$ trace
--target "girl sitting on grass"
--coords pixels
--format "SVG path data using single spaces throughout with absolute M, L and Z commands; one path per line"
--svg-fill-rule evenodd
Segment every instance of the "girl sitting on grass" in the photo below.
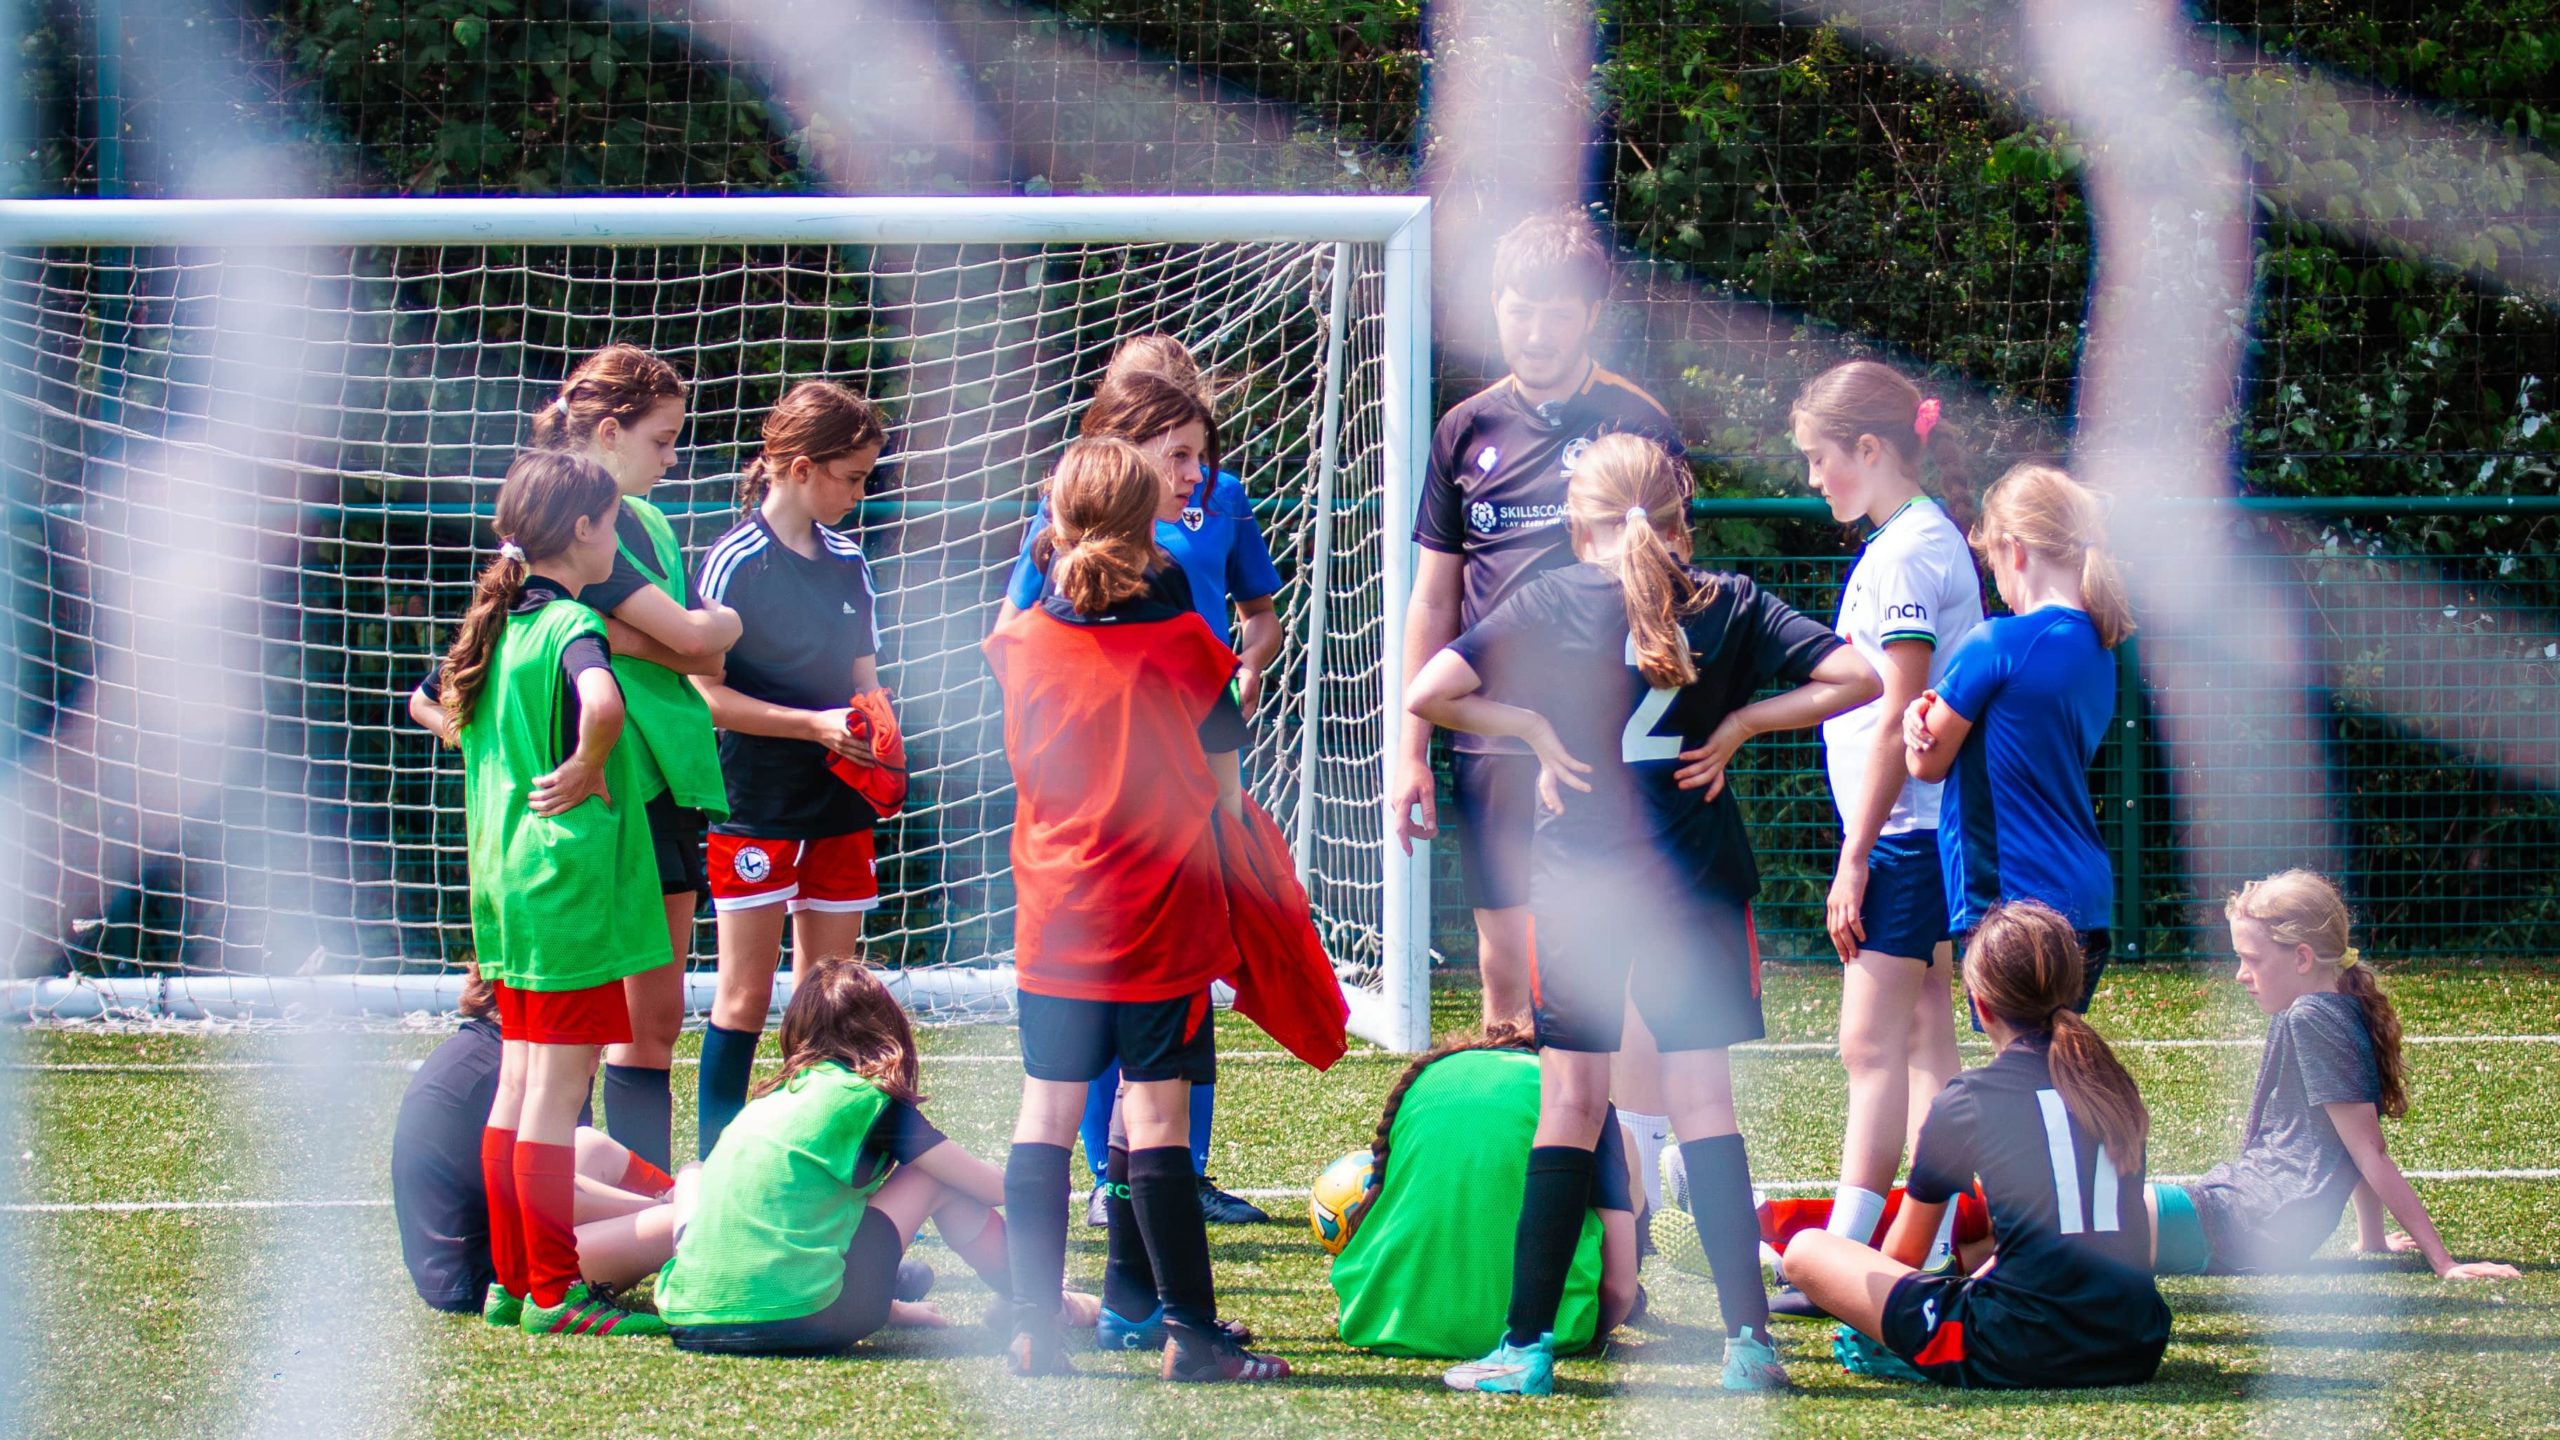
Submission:
M 2295 868 L 2244 886 L 2225 906 L 2240 984 L 2270 1021 L 2241 1155 L 2187 1186 L 2155 1184 L 2148 1190 L 2157 1227 L 2157 1270 L 2166 1274 L 2226 1273 L 2298 1267 L 2328 1238 L 2353 1195 L 2362 1251 L 2418 1250 L 2442 1279 L 2515 1278 L 2515 1267 L 2497 1262 L 2457 1262 L 2442 1243 L 2422 1202 L 2386 1150 L 2379 1120 L 2408 1111 L 2400 1023 L 2376 976 L 2350 942 L 2352 916 L 2335 884 L 2317 873 Z M 2385 1235 L 2380 1209 L 2399 1219 L 2406 1235 Z
M 660 1274 L 656 1302 L 678 1348 L 702 1352 L 798 1356 L 839 1355 L 888 1323 L 941 1325 L 938 1309 L 898 1299 L 900 1261 L 929 1216 L 947 1244 L 1006 1300 L 1008 1290 L 1002 1172 L 945 1137 L 920 1111 L 918 1057 L 907 1018 L 871 969 L 856 958 L 816 960 L 796 984 L 781 1027 L 782 1065 L 731 1122 L 694 1181 L 680 1186 L 676 1252 Z M 1066 1324 L 1091 1327 L 1099 1304 L 1092 1296 L 1068 1292 L 1061 1315 Z

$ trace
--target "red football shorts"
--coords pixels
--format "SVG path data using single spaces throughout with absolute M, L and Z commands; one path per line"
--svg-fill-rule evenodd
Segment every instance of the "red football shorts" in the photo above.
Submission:
M 812 840 L 777 840 L 714 833 L 708 837 L 708 865 L 715 911 L 727 912 L 783 903 L 791 913 L 810 911 L 843 913 L 871 911 L 879 904 L 873 833 L 867 830 Z
M 598 986 L 564 991 L 529 991 L 501 983 L 494 986 L 502 1039 L 537 1044 L 606 1046 L 631 1042 L 633 1035 L 623 982 L 618 979 Z

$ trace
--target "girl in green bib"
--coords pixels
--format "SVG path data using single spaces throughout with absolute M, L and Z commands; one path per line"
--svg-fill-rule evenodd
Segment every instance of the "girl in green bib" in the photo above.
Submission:
M 1344 1343 L 1398 1355 L 1472 1359 L 1501 1339 L 1511 1287 L 1510 1247 L 1523 1203 L 1523 1185 L 1539 1112 L 1539 1066 L 1527 1028 L 1514 1022 L 1444 1045 L 1413 1063 L 1391 1090 L 1371 1147 L 1378 1192 L 1330 1271 Z M 1556 1349 L 1570 1354 L 1603 1337 L 1637 1310 L 1640 1301 L 1633 1172 L 1617 1125 L 1601 1126 L 1591 1203 L 1575 1250 L 1556 1324 Z
M 611 475 L 621 495 L 611 573 L 579 593 L 580 601 L 607 618 L 606 633 L 629 716 L 623 747 L 632 753 L 638 789 L 625 800 L 646 812 L 672 958 L 668 965 L 631 976 L 625 983 L 634 1038 L 604 1055 L 603 1088 L 606 1129 L 613 1138 L 662 1169 L 670 1167 L 672 1107 L 668 1072 L 685 1013 L 685 971 L 700 899 L 708 887 L 704 858 L 705 827 L 728 812 L 714 730 L 706 703 L 686 675 L 713 672 L 741 631 L 737 614 L 697 594 L 672 525 L 645 496 L 673 464 L 686 415 L 686 384 L 667 360 L 637 346 L 615 343 L 592 354 L 568 374 L 555 397 L 533 416 L 533 444 L 585 455 Z
M 696 1176 L 678 1186 L 676 1253 L 660 1273 L 656 1302 L 679 1348 L 717 1354 L 839 1355 L 887 1323 L 943 1325 L 938 1309 L 896 1298 L 899 1263 L 928 1217 L 944 1239 L 1004 1300 L 1008 1283 L 1002 1173 L 945 1137 L 919 1109 L 919 1064 L 908 1020 L 876 974 L 857 958 L 814 960 L 796 982 L 781 1028 L 782 1065 L 732 1121 Z M 1100 1307 L 1094 1296 L 1069 1292 L 1062 1321 L 1090 1328 Z
M 656 1334 L 663 1324 L 592 1296 L 580 1276 L 574 1228 L 575 1129 L 602 1047 L 631 1040 L 624 977 L 670 963 L 632 746 L 619 745 L 627 710 L 604 640 L 605 621 L 574 596 L 611 572 L 619 496 L 612 478 L 590 459 L 559 452 L 526 452 L 510 467 L 496 505 L 500 553 L 481 573 L 470 608 L 440 670 L 441 716 L 463 756 L 473 942 L 481 972 L 496 983 L 502 1044 L 499 1081 L 481 1151 L 499 1282 L 488 1299 L 494 1319 L 513 1308 L 523 1329 L 536 1334 Z

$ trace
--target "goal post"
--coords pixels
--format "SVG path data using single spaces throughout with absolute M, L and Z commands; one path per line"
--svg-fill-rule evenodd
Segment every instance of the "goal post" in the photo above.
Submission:
M 1228 470 L 1242 478 L 1281 575 L 1283 637 L 1246 757 L 1247 785 L 1288 833 L 1361 1036 L 1400 1050 L 1429 1045 L 1429 867 L 1388 838 L 1382 802 L 1395 759 L 1413 507 L 1430 437 L 1429 206 L 1420 197 L 1223 197 L 174 200 L 0 201 L 0 481 L 6 481 L 10 698 L 17 715 L 19 817 L 0 843 L 17 910 L 5 1007 L 14 1016 L 417 1010 L 450 995 L 469 941 L 456 760 L 407 723 L 401 703 L 453 626 L 493 539 L 482 522 L 530 414 L 582 352 L 625 340 L 668 354 L 693 383 L 682 459 L 653 493 L 695 554 L 737 518 L 730 495 L 766 409 L 793 380 L 839 378 L 881 400 L 893 427 L 883 478 L 852 524 L 882 584 L 883 677 L 899 695 L 916 767 L 915 800 L 880 832 L 883 903 L 867 934 L 918 1009 L 967 1012 L 1010 986 L 1009 792 L 994 687 L 977 655 L 1045 476 L 1118 338 L 1158 330 L 1188 343 L 1221 386 Z M 153 730 L 155 651 L 144 601 L 184 582 L 208 585 L 199 611 L 224 615 L 221 700 L 191 699 L 181 736 Z

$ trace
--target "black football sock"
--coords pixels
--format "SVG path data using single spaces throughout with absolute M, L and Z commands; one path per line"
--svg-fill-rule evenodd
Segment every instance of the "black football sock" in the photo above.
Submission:
M 1536 1146 L 1529 1153 L 1522 1208 L 1515 1233 L 1512 1289 L 1507 1316 L 1507 1343 L 1530 1346 L 1553 1330 L 1587 1211 L 1595 1172 L 1594 1150 L 1565 1146 Z
M 708 1158 L 721 1134 L 745 1104 L 761 1030 L 731 1030 L 715 1023 L 706 1025 L 701 1053 L 697 1103 L 698 1158 Z
M 1102 1296 L 1104 1305 L 1123 1319 L 1141 1322 L 1153 1313 L 1158 1302 L 1157 1281 L 1131 1197 L 1129 1151 L 1116 1146 L 1108 1148 L 1105 1196 L 1109 1222 Z
M 668 1069 L 607 1064 L 602 1067 L 607 1129 L 610 1138 L 661 1171 L 671 1171 L 672 1095 Z
M 1126 1163 L 1137 1230 L 1143 1237 L 1169 1323 L 1205 1334 L 1217 1317 L 1207 1232 L 1187 1144 L 1127 1152 Z
M 1054 1330 L 1062 1301 L 1067 1239 L 1068 1179 L 1071 1153 L 1067 1147 L 1040 1143 L 1015 1143 L 1010 1150 L 1004 1176 L 1007 1250 L 1017 1329 Z
M 1768 1301 L 1759 1261 L 1760 1232 L 1753 1202 L 1747 1152 L 1741 1135 L 1731 1134 L 1684 1142 L 1680 1147 L 1690 1186 L 1690 1208 L 1713 1279 L 1728 1338 L 1746 1326 L 1765 1337 L 1769 1321 Z

